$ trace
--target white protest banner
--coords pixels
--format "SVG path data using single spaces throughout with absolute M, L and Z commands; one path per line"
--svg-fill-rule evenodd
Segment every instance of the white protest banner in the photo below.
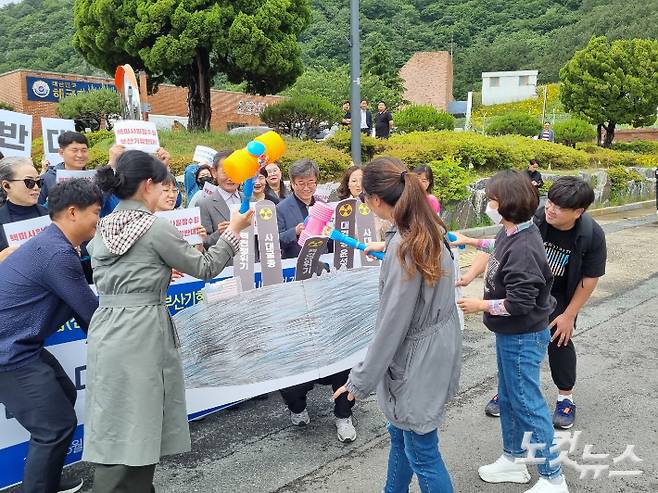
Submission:
M 9 247 L 13 246 L 18 247 L 38 234 L 51 224 L 50 216 L 47 215 L 31 219 L 4 224 L 3 226 Z
M 73 170 L 57 169 L 56 172 L 56 183 L 60 183 L 68 180 L 81 178 L 93 181 L 96 175 L 96 170 Z
M 75 125 L 74 120 L 41 117 L 44 152 L 44 158 L 52 164 L 61 161 L 61 159 L 58 153 L 59 147 L 58 139 L 59 135 L 67 131 L 75 131 Z
M 140 150 L 149 153 L 156 153 L 160 146 L 158 137 L 157 128 L 153 122 L 134 120 L 119 120 L 114 125 L 115 140 L 117 145 L 121 145 L 127 149 Z
M 216 193 L 218 193 L 218 187 L 215 185 L 209 182 L 205 182 L 202 191 L 204 197 L 209 197 Z
M 215 155 L 218 152 L 209 147 L 197 145 L 192 160 L 197 163 L 204 163 L 210 165 L 212 164 Z
M 171 211 L 167 211 L 157 212 L 156 215 L 167 220 L 176 227 L 186 241 L 192 245 L 197 245 L 202 243 L 202 239 L 198 233 L 198 229 L 201 225 L 200 216 L 200 209 L 196 207 L 189 208 L 175 209 Z
M 32 133 L 32 116 L 7 110 L 0 110 L 0 151 L 5 156 L 16 156 L 31 157 Z

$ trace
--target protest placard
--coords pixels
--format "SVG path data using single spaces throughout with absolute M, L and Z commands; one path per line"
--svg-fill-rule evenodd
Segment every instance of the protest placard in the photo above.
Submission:
M 73 170 L 57 169 L 56 172 L 56 183 L 60 183 L 68 180 L 81 178 L 93 181 L 96 175 L 96 170 Z
M 58 153 L 59 147 L 58 139 L 59 135 L 67 131 L 75 131 L 75 124 L 74 120 L 65 119 L 49 118 L 41 117 L 44 152 L 44 157 L 49 163 L 53 164 L 62 160 Z
M 205 182 L 203 187 L 202 189 L 203 197 L 209 197 L 216 193 L 218 193 L 218 187 L 215 185 L 209 182 Z
M 0 151 L 5 156 L 14 156 L 31 157 L 32 133 L 32 116 L 7 110 L 0 110 Z
M 18 247 L 38 234 L 51 224 L 50 216 L 47 215 L 31 219 L 4 224 L 3 226 L 9 247 L 13 246 Z
M 156 215 L 167 220 L 176 227 L 186 241 L 192 245 L 197 245 L 202 243 L 202 238 L 198 233 L 198 229 L 201 225 L 200 216 L 200 209 L 196 207 L 189 208 L 177 209 L 170 211 L 157 212 Z
M 217 151 L 209 147 L 204 146 L 200 145 L 197 145 L 192 160 L 197 163 L 204 163 L 210 165 L 213 163 L 214 156 L 217 154 Z
M 157 129 L 153 122 L 134 120 L 119 120 L 114 125 L 115 140 L 117 144 L 122 146 L 127 149 L 140 150 L 149 153 L 156 153 L 160 146 Z

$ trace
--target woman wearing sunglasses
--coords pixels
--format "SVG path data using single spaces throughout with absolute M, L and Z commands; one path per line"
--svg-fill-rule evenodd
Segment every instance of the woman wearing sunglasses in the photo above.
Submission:
M 48 214 L 47 209 L 37 203 L 41 187 L 41 180 L 30 158 L 21 157 L 8 157 L 0 160 L 0 209 L 0 262 L 15 250 L 9 247 L 2 225 L 9 223 L 40 217 Z

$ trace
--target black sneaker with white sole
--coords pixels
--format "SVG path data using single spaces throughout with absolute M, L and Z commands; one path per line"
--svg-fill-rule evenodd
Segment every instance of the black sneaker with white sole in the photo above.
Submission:
M 61 478 L 60 483 L 58 490 L 58 493 L 75 493 L 81 490 L 84 482 L 82 478 L 72 478 L 68 479 L 66 478 Z

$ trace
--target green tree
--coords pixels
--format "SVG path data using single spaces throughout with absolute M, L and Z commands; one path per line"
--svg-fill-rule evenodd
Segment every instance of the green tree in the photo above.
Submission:
M 239 2 L 223 0 L 75 0 L 73 46 L 93 65 L 113 75 L 116 65 L 130 63 L 134 68 L 148 71 L 154 85 L 166 79 L 188 89 L 189 129 L 209 129 L 211 115 L 210 87 L 215 76 L 223 72 L 231 84 L 246 81 L 246 90 L 260 94 L 276 93 L 290 85 L 302 72 L 301 52 L 297 38 L 310 22 L 309 0 L 243 0 Z
M 555 136 L 555 141 L 562 144 L 575 148 L 577 142 L 589 142 L 593 141 L 597 134 L 591 124 L 580 119 L 574 118 L 570 118 L 570 119 L 558 122 L 553 125 L 553 129 Z
M 577 52 L 559 73 L 562 81 L 561 92 L 561 99 L 566 110 L 579 115 L 597 126 L 597 143 L 609 148 L 614 138 L 615 129 L 617 124 L 630 124 L 635 127 L 652 125 L 656 120 L 656 109 L 658 105 L 658 41 L 638 39 L 614 41 L 610 44 L 605 36 L 592 37 L 586 48 Z M 605 129 L 605 138 L 601 135 Z
M 109 119 L 118 117 L 121 112 L 121 104 L 119 95 L 116 92 L 109 89 L 98 90 L 80 93 L 63 98 L 57 105 L 57 113 L 60 117 L 70 119 L 76 120 L 77 126 L 83 128 L 90 128 L 95 131 L 109 127 Z
M 332 126 L 341 117 L 339 108 L 324 98 L 313 95 L 306 95 L 285 100 L 267 107 L 260 114 L 261 119 L 268 125 L 274 128 L 280 133 L 300 138 L 315 138 L 323 130 Z
M 399 73 L 399 67 L 394 63 L 392 53 L 389 46 L 383 41 L 379 41 L 369 53 L 362 66 L 362 72 L 370 74 L 378 77 L 386 87 L 398 94 L 404 94 L 404 85 Z
M 538 135 L 542 128 L 542 125 L 539 120 L 526 112 L 518 111 L 509 111 L 491 119 L 486 128 L 486 133 L 490 135 L 498 135 L 515 134 L 525 136 L 531 136 Z
M 311 94 L 320 96 L 328 100 L 339 108 L 344 100 L 349 99 L 350 91 L 350 82 L 349 69 L 346 65 L 330 69 L 308 67 L 304 72 L 290 88 L 282 92 L 284 96 L 299 97 Z M 379 101 L 384 101 L 392 112 L 402 103 L 402 88 L 393 89 L 387 86 L 385 81 L 379 76 L 371 73 L 363 73 L 361 79 L 361 97 L 371 103 L 371 109 Z
M 0 101 L 0 109 L 8 110 L 10 111 L 14 111 L 14 108 L 10 105 L 9 104 L 2 101 Z

